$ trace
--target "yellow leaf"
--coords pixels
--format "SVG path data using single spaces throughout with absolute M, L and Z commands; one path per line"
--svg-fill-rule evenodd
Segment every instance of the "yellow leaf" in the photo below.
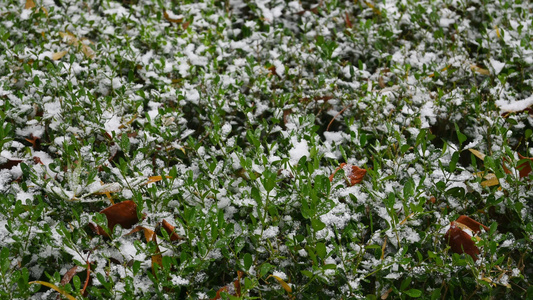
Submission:
M 29 282 L 29 284 L 40 284 L 46 286 L 55 290 L 65 297 L 70 300 L 75 300 L 77 299 L 66 292 L 62 289 L 53 284 L 47 282 L 41 281 L 31 281 L 33 282 Z
M 414 213 L 412 213 L 408 215 L 405 219 L 400 222 L 400 226 L 401 225 L 405 224 L 408 220 L 409 219 L 414 216 Z
M 482 75 L 486 75 L 486 76 L 490 75 L 490 71 L 486 69 L 482 68 L 472 64 L 470 67 L 472 71 L 478 73 Z
M 448 65 L 440 70 L 441 73 L 445 71 L 451 67 L 451 64 Z M 428 75 L 428 77 L 434 77 L 435 75 L 435 73 L 431 73 L 433 74 Z
M 498 38 L 502 38 L 501 37 L 500 31 L 497 25 L 494 25 L 495 31 L 497 35 Z
M 78 39 L 71 33 L 67 31 L 68 32 L 59 32 L 60 37 L 66 40 L 66 41 L 69 45 L 73 45 L 78 43 Z
M 148 178 L 148 182 L 145 183 L 145 185 L 152 183 L 154 183 L 162 180 L 162 176 L 158 175 L 160 176 L 152 176 Z M 173 178 L 170 176 L 164 176 L 168 179 Z
M 169 22 L 174 23 L 181 23 L 183 20 L 183 18 L 178 18 L 174 19 L 170 16 L 166 10 L 164 10 L 164 14 L 163 15 L 165 19 Z M 172 16 L 174 16 L 173 14 Z
M 385 259 L 384 258 L 385 249 L 387 244 L 387 239 L 385 236 L 384 242 L 382 246 L 381 260 Z
M 482 153 L 477 150 L 473 149 L 467 149 L 477 157 L 483 161 L 484 161 L 484 159 L 486 155 Z
M 277 276 L 273 275 L 269 275 L 267 278 L 267 280 L 271 277 L 276 279 L 280 284 L 288 293 L 292 293 L 292 288 L 281 278 Z
M 68 53 L 68 51 L 59 51 L 61 52 L 57 52 L 53 54 L 52 55 L 52 59 L 54 60 L 58 60 L 60 59 Z
M 371 3 L 367 1 L 363 1 L 364 3 L 372 9 L 375 14 L 380 15 L 381 15 L 381 13 L 379 9 L 377 8 Z
M 87 58 L 91 58 L 91 59 L 95 57 L 95 53 L 93 49 L 88 46 L 89 45 L 82 44 L 82 49 L 81 49 L 83 53 L 84 53 Z
M 33 0 L 26 0 L 25 7 L 25 9 L 30 9 L 36 7 L 36 6 Z
M 481 185 L 484 187 L 488 187 L 492 186 L 499 185 L 499 181 L 495 174 L 494 174 L 490 173 L 492 174 L 487 174 L 487 176 L 485 176 L 485 180 L 486 178 L 487 180 L 481 182 Z
M 124 128 L 128 125 L 132 124 L 136 119 L 138 116 L 137 112 L 126 124 L 127 125 L 121 124 L 119 127 L 119 129 L 123 129 Z

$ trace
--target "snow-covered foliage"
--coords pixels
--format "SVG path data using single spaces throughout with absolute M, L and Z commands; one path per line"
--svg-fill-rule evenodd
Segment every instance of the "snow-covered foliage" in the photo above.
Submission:
M 448 298 L 533 297 L 533 200 L 531 175 L 522 176 L 516 166 L 529 167 L 533 123 L 533 5 L 529 1 L 447 0 L 322 1 L 230 0 L 222 1 L 0 0 L 0 298 L 56 298 L 57 291 L 31 281 L 49 282 L 66 294 L 81 298 L 83 290 L 93 299 L 210 299 L 224 286 L 227 293 L 247 298 L 334 299 L 405 297 Z M 451 252 L 443 235 L 458 215 L 467 215 L 492 229 L 481 236 L 479 261 Z M 96 224 L 107 227 L 101 209 L 126 200 L 134 200 L 139 215 L 138 232 L 116 226 L 107 238 L 91 230 Z M 342 162 L 367 170 L 364 180 L 352 186 L 346 182 L 346 167 L 329 177 Z M 164 219 L 173 225 L 180 239 L 172 240 L 161 224 Z M 155 232 L 157 239 L 148 236 L 149 229 Z M 491 175 L 497 184 L 486 184 Z

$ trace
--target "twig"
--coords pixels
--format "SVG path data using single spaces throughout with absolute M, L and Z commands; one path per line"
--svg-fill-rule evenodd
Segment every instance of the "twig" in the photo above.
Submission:
M 327 127 L 326 131 L 329 131 L 329 129 L 334 120 L 347 109 L 351 107 L 352 105 L 353 107 L 353 103 L 351 104 L 350 104 L 344 107 L 341 111 L 337 113 L 329 123 Z

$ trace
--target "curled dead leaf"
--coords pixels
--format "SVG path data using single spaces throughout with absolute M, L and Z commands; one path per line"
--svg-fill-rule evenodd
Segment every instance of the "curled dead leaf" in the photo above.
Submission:
M 267 278 L 267 280 L 272 277 L 272 278 L 276 279 L 286 292 L 290 294 L 291 292 L 292 294 L 292 289 L 283 279 L 278 276 L 273 275 L 269 275 Z
M 346 177 L 346 181 L 349 186 L 352 186 L 361 182 L 364 178 L 368 170 L 360 168 L 357 166 L 344 163 L 341 163 L 329 178 L 330 181 L 333 181 L 333 179 L 336 173 L 341 169 L 343 169 Z
M 481 75 L 485 75 L 486 76 L 490 75 L 490 71 L 487 69 L 482 68 L 476 65 L 472 64 L 470 67 L 472 71 Z
M 460 254 L 465 253 L 471 256 L 474 261 L 478 260 L 477 256 L 481 253 L 479 249 L 471 238 L 480 232 L 482 227 L 486 232 L 489 228 L 476 221 L 467 216 L 461 215 L 456 221 L 452 221 L 449 229 L 444 236 L 447 242 L 450 247 L 452 252 L 458 253 Z
M 8 160 L 4 163 L 0 164 L 0 170 L 3 169 L 8 169 L 8 170 L 16 166 L 22 162 L 22 160 L 14 159 L 6 159 Z
M 37 7 L 36 6 L 35 2 L 32 0 L 26 0 L 25 5 L 25 9 L 29 9 Z
M 522 178 L 527 177 L 531 172 L 532 171 L 531 164 L 528 160 L 532 161 L 533 163 L 533 158 L 527 157 L 524 156 L 519 153 L 518 152 L 519 159 L 522 160 L 527 160 L 515 167 L 515 169 L 519 170 L 519 177 Z M 507 163 L 507 159 L 503 159 L 503 168 L 505 173 L 510 174 L 512 173 L 507 167 L 505 163 L 506 161 Z
M 178 235 L 175 231 L 175 227 L 163 219 L 162 224 L 162 226 L 166 231 L 169 234 L 171 242 L 172 241 L 174 241 L 184 239 Z
M 233 283 L 233 288 L 231 285 L 227 285 L 220 288 L 217 292 L 215 297 L 210 299 L 211 300 L 221 299 L 222 297 L 221 293 L 225 292 L 231 295 L 239 297 L 241 296 L 241 279 L 244 275 L 244 272 L 240 271 L 237 271 L 237 278 Z
M 181 23 L 183 20 L 183 18 L 179 18 L 174 15 L 173 13 L 169 14 L 165 9 L 163 15 L 165 19 L 169 22 L 174 23 Z

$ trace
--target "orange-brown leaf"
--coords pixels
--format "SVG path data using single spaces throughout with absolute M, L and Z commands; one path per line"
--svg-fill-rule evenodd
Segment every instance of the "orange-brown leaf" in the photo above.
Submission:
M 170 238 L 171 241 L 175 241 L 177 240 L 184 239 L 178 235 L 175 231 L 175 227 L 169 223 L 164 219 L 163 218 L 162 225 L 162 226 L 166 231 L 169 234 Z
M 515 169 L 519 170 L 519 177 L 522 178 L 527 177 L 532 170 L 530 162 L 526 161 L 522 162 L 522 163 L 515 167 Z M 510 174 L 512 173 L 507 167 L 505 163 L 508 159 L 504 158 L 502 164 L 505 173 Z M 524 156 L 519 153 L 518 152 L 519 159 L 522 160 L 529 160 L 533 163 L 533 158 L 527 157 Z
M 77 272 L 78 268 L 78 266 L 75 266 L 70 269 L 64 274 L 60 283 L 63 285 L 64 285 L 70 282 L 71 280 Z
M 180 18 L 174 19 L 170 17 L 166 10 L 165 9 L 163 16 L 164 14 L 164 18 L 169 22 L 174 23 L 181 23 L 183 20 L 183 18 Z
M 474 244 L 476 243 L 472 240 L 472 236 L 464 230 L 468 229 L 472 231 L 472 232 L 476 234 L 480 232 L 480 228 L 483 228 L 487 232 L 489 228 L 474 220 L 467 216 L 461 215 L 456 221 L 452 221 L 449 229 L 444 236 L 447 242 L 450 247 L 452 252 L 459 253 L 465 253 L 471 256 L 474 261 L 478 260 L 477 256 L 480 252 L 479 248 Z
M 157 182 L 162 180 L 162 176 L 158 175 L 160 176 L 151 176 L 149 177 L 147 182 L 144 184 L 146 185 L 148 184 Z M 173 178 L 170 176 L 164 176 L 168 179 Z
M 486 226 L 480 223 L 465 215 L 461 215 L 455 222 L 457 222 L 461 223 L 465 225 L 469 228 L 475 233 L 479 233 L 480 231 L 480 227 L 482 227 L 485 231 L 489 231 L 489 228 Z
M 30 9 L 36 7 L 36 5 L 33 0 L 26 0 L 25 5 L 25 9 Z
M 137 205 L 132 200 L 128 200 L 113 205 L 105 209 L 100 212 L 106 216 L 108 223 L 108 228 L 112 231 L 114 227 L 118 224 L 125 228 L 130 228 L 139 221 L 137 214 Z M 109 235 L 98 225 L 95 233 L 109 237 Z
M 352 28 L 353 26 L 351 22 L 349 17 L 348 12 L 345 12 L 345 19 L 346 27 L 348 28 Z
M 367 171 L 366 169 L 359 168 L 358 166 L 350 165 L 345 163 L 341 163 L 330 177 L 329 176 L 330 181 L 333 181 L 333 179 L 337 171 L 341 169 L 343 169 L 345 173 L 346 179 L 348 185 L 352 186 L 359 183 L 363 180 L 365 175 L 366 175 Z

